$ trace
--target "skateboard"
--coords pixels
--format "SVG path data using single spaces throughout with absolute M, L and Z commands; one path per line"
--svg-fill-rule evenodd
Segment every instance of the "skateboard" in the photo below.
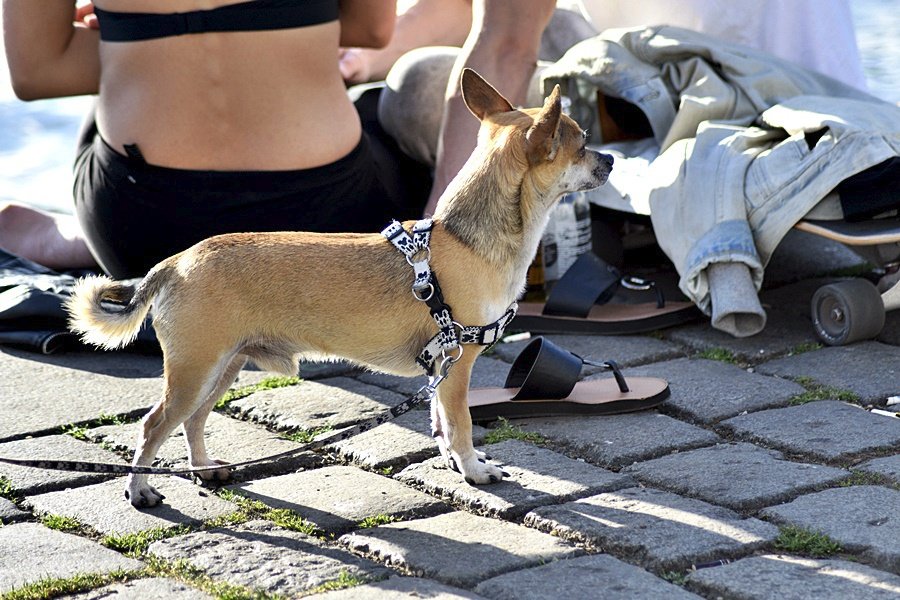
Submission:
M 886 312 L 900 307 L 900 286 L 895 282 L 883 293 L 867 279 L 856 278 L 834 282 L 821 287 L 815 293 L 811 302 L 811 315 L 817 335 L 827 345 L 843 345 L 876 337 L 884 326 Z M 896 272 L 900 264 L 900 218 L 885 218 L 858 222 L 819 220 L 802 220 L 795 225 L 796 229 L 826 238 L 843 244 L 871 263 L 883 268 L 889 273 Z

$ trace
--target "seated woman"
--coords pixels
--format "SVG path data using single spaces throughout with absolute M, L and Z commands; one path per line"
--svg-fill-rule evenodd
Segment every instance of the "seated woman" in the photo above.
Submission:
M 403 157 L 373 119 L 361 118 L 349 97 L 337 65 L 340 46 L 383 46 L 390 39 L 395 18 L 395 3 L 355 0 L 255 0 L 236 4 L 223 0 L 182 0 L 150 5 L 139 0 L 101 0 L 94 8 L 100 32 L 73 22 L 74 0 L 4 0 L 4 26 L 8 61 L 15 94 L 25 100 L 99 92 L 95 112 L 83 128 L 75 164 L 75 208 L 88 248 L 103 270 L 118 278 L 139 276 L 158 261 L 212 235 L 229 232 L 291 230 L 318 231 L 378 231 L 391 219 L 419 217 L 429 186 L 427 169 Z

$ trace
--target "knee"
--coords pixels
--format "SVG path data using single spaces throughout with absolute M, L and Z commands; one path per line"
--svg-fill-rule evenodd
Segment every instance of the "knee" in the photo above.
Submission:
M 493 48 L 513 56 L 525 56 L 536 55 L 541 35 L 551 20 L 556 4 L 555 0 L 532 0 L 512 2 L 500 2 L 483 0 L 473 9 L 473 34 L 477 35 L 477 43 Z
M 378 118 L 383 128 L 394 138 L 405 153 L 421 163 L 434 166 L 435 158 L 449 76 L 460 50 L 452 47 L 429 47 L 411 51 L 398 59 L 386 77 L 386 85 L 379 99 Z

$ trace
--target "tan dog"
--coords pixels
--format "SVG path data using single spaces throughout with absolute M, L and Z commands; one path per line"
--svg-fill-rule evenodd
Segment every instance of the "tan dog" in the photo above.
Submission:
M 150 465 L 163 441 L 177 426 L 183 424 L 192 468 L 228 464 L 207 456 L 203 433 L 208 413 L 249 359 L 266 369 L 290 375 L 297 374 L 299 359 L 343 358 L 372 369 L 407 376 L 421 373 L 414 360 L 437 329 L 426 307 L 411 294 L 412 270 L 403 256 L 380 234 L 330 234 L 284 232 L 216 235 L 155 265 L 135 289 L 102 276 L 82 279 L 68 305 L 72 327 L 90 343 L 113 349 L 132 342 L 152 303 L 154 326 L 164 354 L 164 396 L 144 418 L 133 465 Z M 481 326 L 497 319 L 522 292 L 526 274 L 553 205 L 564 193 L 592 188 L 606 182 L 613 159 L 585 148 L 584 133 L 574 121 L 562 113 L 558 86 L 540 109 L 517 110 L 475 72 L 467 69 L 461 79 L 465 103 L 481 121 L 477 149 L 437 204 L 431 241 L 431 264 L 458 323 Z M 438 388 L 435 429 L 442 454 L 473 485 L 501 480 L 503 472 L 473 449 L 467 397 L 471 368 L 482 347 L 465 345 L 462 356 Z M 125 494 L 134 506 L 153 506 L 163 498 L 142 475 L 130 475 Z M 128 303 L 118 311 L 100 303 L 109 300 Z M 206 475 L 228 477 L 227 468 Z

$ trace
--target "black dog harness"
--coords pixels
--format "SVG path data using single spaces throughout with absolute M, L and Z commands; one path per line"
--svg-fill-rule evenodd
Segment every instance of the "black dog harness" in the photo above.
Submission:
M 434 363 L 438 357 L 450 357 L 453 363 L 462 355 L 462 344 L 469 344 L 491 346 L 501 337 L 506 327 L 515 316 L 518 306 L 514 300 L 501 317 L 491 323 L 481 326 L 464 326 L 453 320 L 451 308 L 445 301 L 436 275 L 430 268 L 430 240 L 433 223 L 432 219 L 423 219 L 414 224 L 411 236 L 396 219 L 381 232 L 405 257 L 414 270 L 414 280 L 412 286 L 412 293 L 416 299 L 426 304 L 439 330 L 429 341 L 416 359 L 427 375 L 434 375 Z

